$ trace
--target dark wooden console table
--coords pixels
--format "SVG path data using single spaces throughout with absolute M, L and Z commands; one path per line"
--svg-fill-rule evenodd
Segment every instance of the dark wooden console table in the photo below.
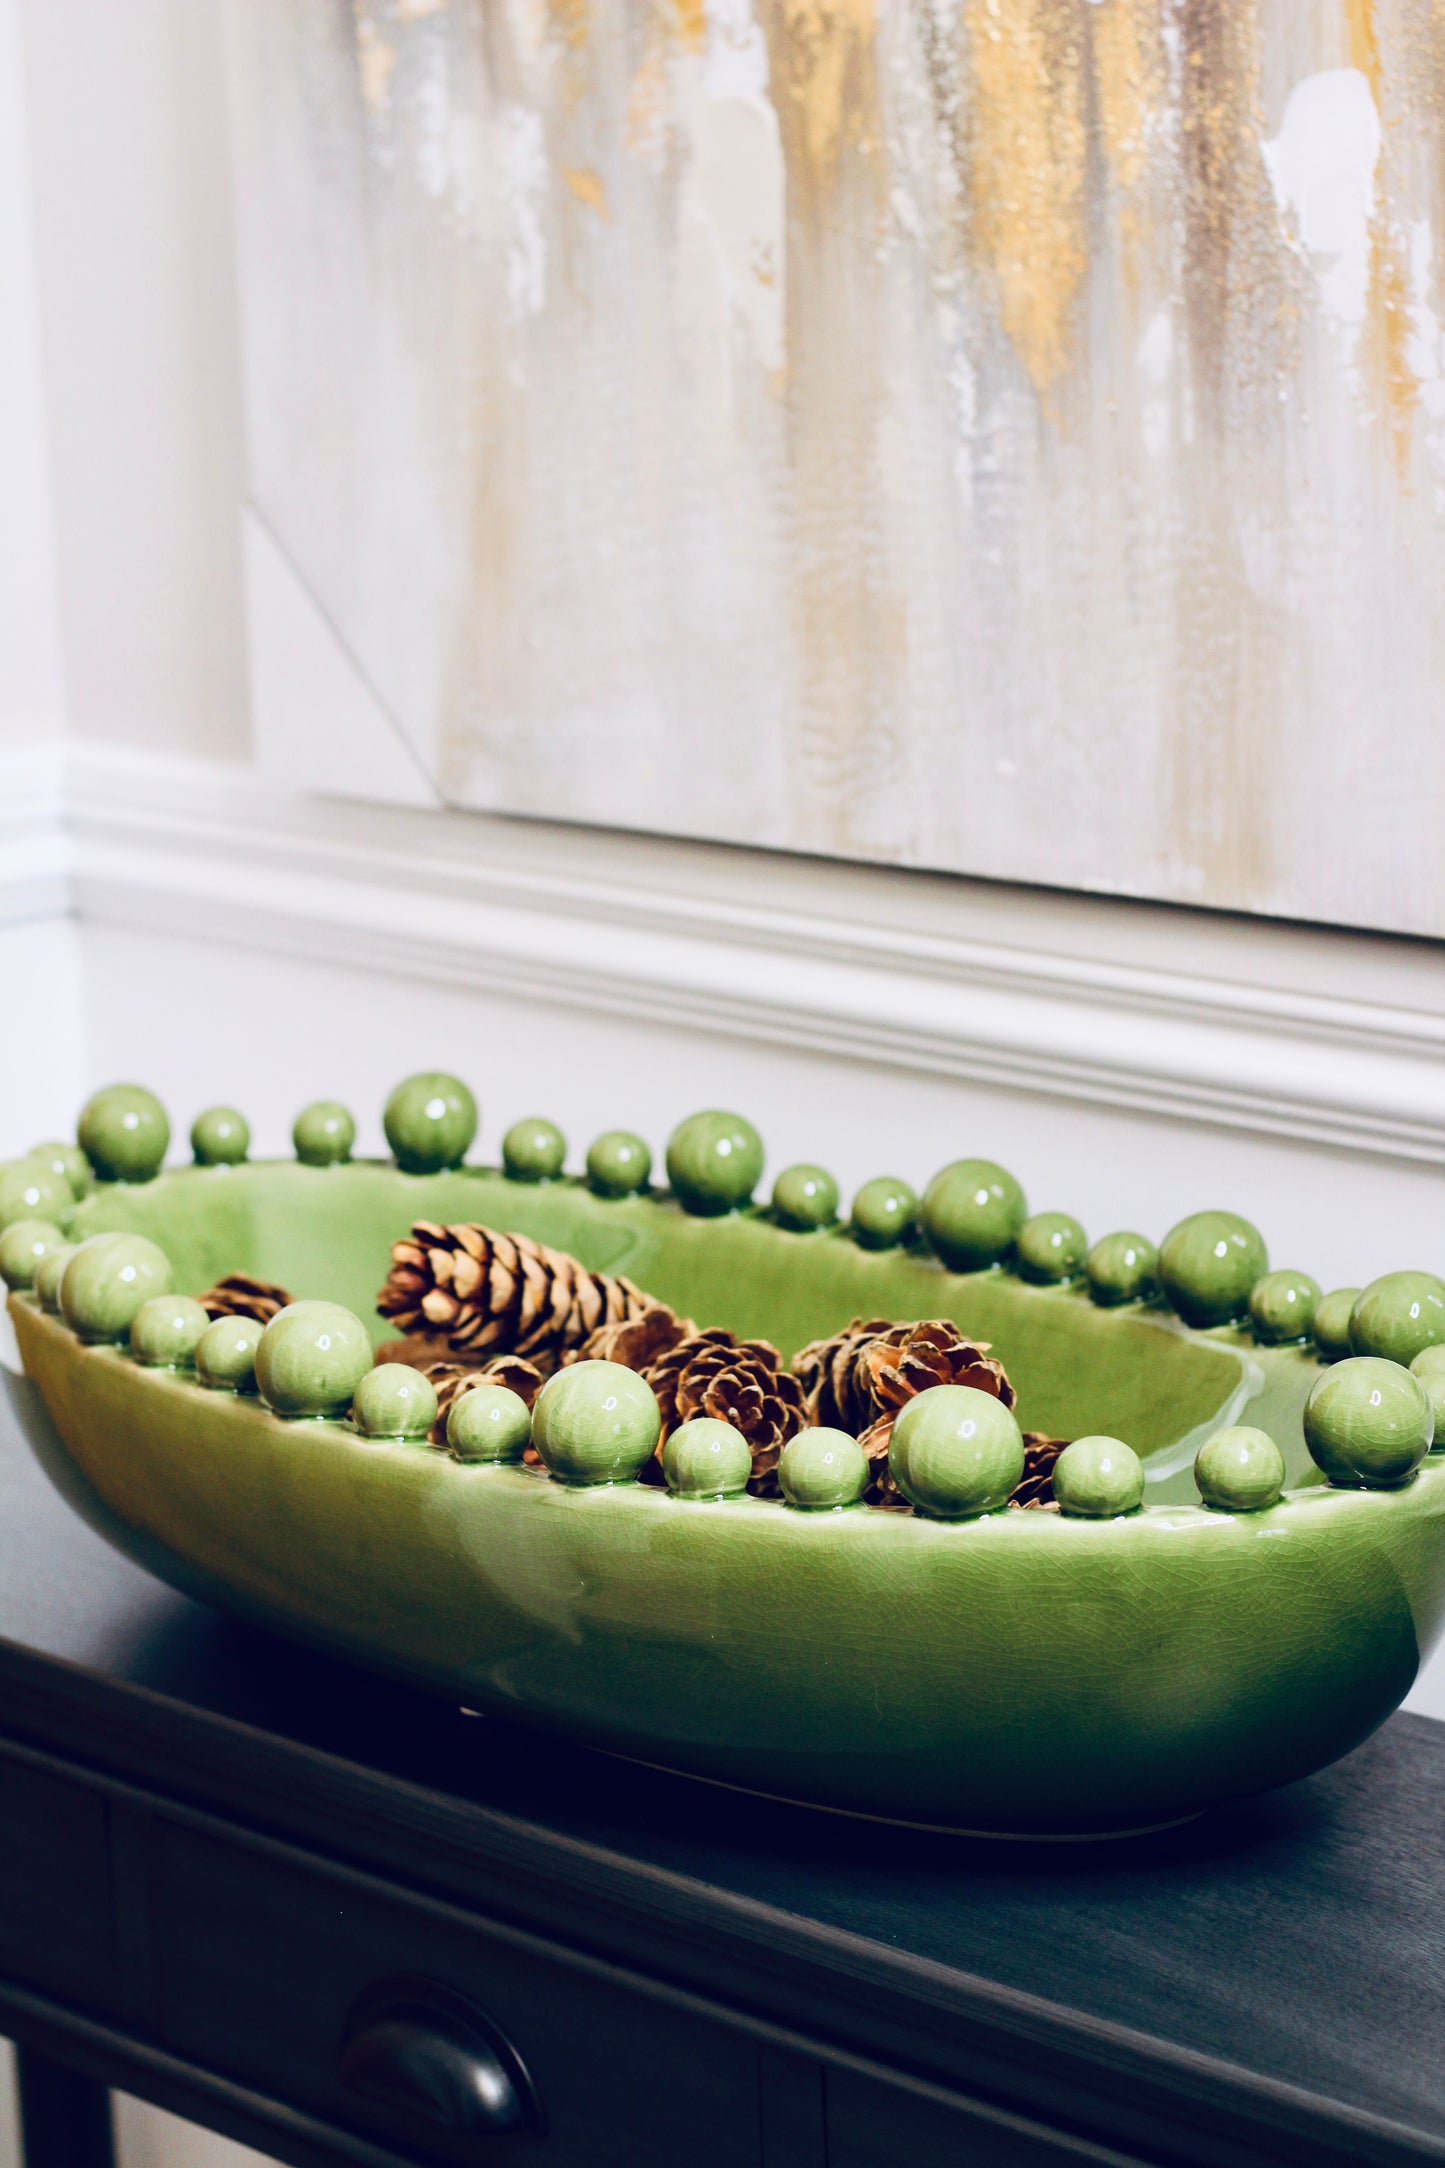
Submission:
M 53 1493 L 6 1420 L 0 1439 L 0 2027 L 19 2043 L 28 2168 L 102 2168 L 108 2147 L 107 2087 L 123 2088 L 305 2168 L 516 2163 L 518 2168 L 1039 2168 L 1043 2163 L 1445 2162 L 1445 1727 L 1401 1717 L 1346 1763 L 1308 1784 L 1151 1841 L 1077 1848 L 968 1844 L 787 1809 L 619 1764 L 444 1707 L 235 1624 L 171 1593 L 109 1551 Z

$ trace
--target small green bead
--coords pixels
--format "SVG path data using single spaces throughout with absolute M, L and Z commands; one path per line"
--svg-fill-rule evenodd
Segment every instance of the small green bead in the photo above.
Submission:
M 946 1167 L 932 1179 L 924 1195 L 921 1214 L 924 1231 L 937 1256 L 950 1271 L 976 1272 L 997 1262 L 1013 1245 L 1027 1217 L 1026 1199 L 1018 1181 L 1003 1168 L 984 1159 L 963 1159 Z
M 53 1223 L 38 1219 L 12 1221 L 0 1234 L 0 1277 L 9 1290 L 29 1290 L 34 1287 L 38 1270 L 47 1258 L 68 1247 L 64 1234 Z
M 161 1102 L 148 1089 L 132 1084 L 116 1084 L 99 1090 L 87 1101 L 78 1121 L 78 1141 L 96 1175 L 101 1181 L 140 1182 L 152 1179 L 162 1167 L 170 1140 L 170 1123 Z
M 258 1389 L 274 1413 L 294 1420 L 344 1415 L 362 1378 L 373 1366 L 371 1343 L 362 1321 L 342 1306 L 327 1301 L 308 1300 L 294 1303 L 279 1312 L 266 1326 L 257 1349 L 255 1367 Z
M 435 1387 L 421 1371 L 402 1363 L 385 1363 L 368 1370 L 354 1389 L 351 1412 L 354 1425 L 363 1436 L 378 1439 L 423 1439 L 437 1419 L 438 1405 Z
M 88 1159 L 78 1144 L 51 1140 L 36 1145 L 26 1156 L 39 1159 L 66 1182 L 77 1203 L 89 1195 L 94 1188 L 94 1175 Z
M 1103 1237 L 1090 1248 L 1084 1263 L 1090 1298 L 1101 1307 L 1112 1307 L 1147 1299 L 1158 1291 L 1158 1252 L 1156 1246 L 1140 1234 L 1125 1229 Z
M 1284 1456 L 1275 1440 L 1263 1430 L 1249 1426 L 1234 1426 L 1215 1433 L 1200 1450 L 1195 1462 L 1194 1477 L 1205 1505 L 1216 1510 L 1245 1514 L 1266 1509 L 1279 1502 L 1287 1475 Z
M 1383 1275 L 1368 1285 L 1357 1299 L 1350 1320 L 1350 1345 L 1355 1356 L 1375 1356 L 1408 1366 L 1425 1347 L 1445 1342 L 1445 1283 L 1434 1275 L 1416 1270 Z
M 1078 1220 L 1063 1212 L 1043 1212 L 1029 1218 L 1019 1232 L 1016 1243 L 1018 1265 L 1023 1277 L 1038 1283 L 1060 1283 L 1078 1278 L 1083 1270 L 1087 1249 L 1087 1238 Z
M 112 1233 L 85 1241 L 67 1263 L 60 1287 L 60 1310 L 66 1324 L 83 1340 L 94 1343 L 113 1343 L 126 1338 L 135 1315 L 150 1297 L 170 1292 L 171 1264 L 163 1251 L 147 1238 L 134 1234 Z
M 1352 1354 L 1350 1338 L 1350 1317 L 1362 1291 L 1356 1287 L 1347 1287 L 1334 1290 L 1322 1296 L 1316 1307 L 1312 1328 L 1315 1346 L 1322 1359 L 1335 1362 Z
M 1249 1309 L 1252 1328 L 1257 1341 L 1266 1345 L 1281 1345 L 1309 1340 L 1322 1293 L 1317 1282 L 1307 1274 L 1280 1268 L 1259 1280 L 1250 1292 Z
M 64 1272 L 70 1260 L 76 1253 L 78 1245 L 64 1243 L 50 1252 L 37 1269 L 34 1281 L 34 1292 L 43 1311 L 57 1315 L 60 1307 L 60 1290 Z
M 1434 1433 L 1431 1449 L 1432 1453 L 1445 1453 L 1445 1345 L 1433 1344 L 1420 1352 L 1410 1363 L 1410 1370 L 1424 1388 L 1431 1402 L 1434 1419 Z
M 896 1247 L 906 1242 L 916 1229 L 919 1209 L 919 1198 L 909 1185 L 894 1177 L 880 1176 L 865 1183 L 856 1194 L 850 1212 L 850 1229 L 856 1241 L 866 1249 L 880 1250 Z
M 207 1109 L 197 1116 L 190 1131 L 190 1142 L 195 1162 L 199 1166 L 235 1165 L 245 1161 L 251 1142 L 249 1125 L 238 1111 L 228 1107 L 218 1106 Z
M 774 1182 L 771 1199 L 774 1214 L 782 1225 L 795 1231 L 806 1232 L 833 1225 L 838 1215 L 839 1191 L 837 1182 L 824 1168 L 801 1162 L 782 1170 Z
M 1066 1446 L 1055 1463 L 1052 1476 L 1053 1495 L 1064 1515 L 1095 1519 L 1114 1518 L 1136 1512 L 1142 1501 L 1145 1475 L 1140 1457 L 1124 1442 L 1106 1435 L 1086 1435 Z
M 748 1203 L 762 1175 L 765 1155 L 761 1137 L 753 1125 L 740 1115 L 709 1109 L 686 1118 L 672 1133 L 665 1153 L 669 1186 L 685 1210 L 696 1216 L 721 1216 Z
M 323 1100 L 310 1104 L 299 1113 L 292 1128 L 293 1148 L 298 1161 L 309 1166 L 324 1167 L 349 1161 L 355 1143 L 356 1124 L 349 1110 L 338 1102 Z
M 649 1183 L 652 1166 L 652 1154 L 644 1140 L 629 1131 L 607 1131 L 593 1141 L 585 1158 L 589 1185 L 597 1194 L 611 1198 L 620 1198 L 645 1190 Z
M 531 1439 L 532 1421 L 527 1402 L 510 1388 L 485 1380 L 457 1395 L 448 1414 L 446 1442 L 456 1457 L 465 1462 L 493 1464 L 520 1462 Z
M 1215 1210 L 1193 1214 L 1172 1228 L 1160 1248 L 1159 1274 L 1164 1293 L 1179 1316 L 1190 1326 L 1202 1330 L 1237 1320 L 1246 1313 L 1251 1289 L 1268 1270 L 1267 1250 L 1261 1235 L 1249 1222 L 1236 1214 Z
M 206 1388 L 248 1394 L 256 1392 L 255 1360 L 264 1328 L 256 1320 L 238 1316 L 224 1316 L 214 1321 L 198 1341 L 194 1356 L 197 1379 Z
M 129 1336 L 131 1353 L 144 1366 L 160 1368 L 191 1368 L 194 1362 L 196 1348 L 213 1321 L 199 1302 L 184 1296 L 167 1294 L 150 1298 L 140 1306 L 131 1323 Z
M 530 1183 L 542 1183 L 552 1180 L 561 1173 L 566 1157 L 566 1140 L 556 1124 L 543 1118 L 526 1118 L 513 1124 L 506 1132 L 501 1147 L 504 1172 L 510 1179 Z
M 63 1229 L 69 1225 L 74 1211 L 74 1199 L 67 1181 L 40 1160 L 27 1157 L 0 1165 L 0 1231 L 18 1222 L 41 1220 Z
M 857 1505 L 867 1487 L 870 1471 L 868 1458 L 857 1440 L 841 1430 L 820 1426 L 798 1432 L 783 1448 L 778 1463 L 778 1480 L 788 1506 L 810 1511 L 835 1510 Z
M 1317 1380 L 1304 1409 L 1305 1441 L 1316 1463 L 1333 1483 L 1378 1488 L 1395 1488 L 1410 1477 L 1431 1448 L 1434 1428 L 1433 1400 L 1418 1377 L 1387 1358 L 1357 1357 L 1338 1362 Z
M 479 1118 L 476 1101 L 463 1081 L 443 1072 L 424 1072 L 402 1081 L 392 1092 L 384 1109 L 383 1124 L 388 1145 L 402 1171 L 423 1176 L 460 1165 L 476 1136 Z
M 663 1449 L 662 1467 L 670 1494 L 693 1501 L 714 1501 L 743 1494 L 752 1473 L 752 1455 L 746 1438 L 728 1423 L 704 1416 L 684 1423 L 669 1435 Z
M 661 1428 L 660 1412 L 654 1391 L 638 1373 L 613 1362 L 590 1360 L 566 1366 L 546 1382 L 538 1396 L 532 1417 L 533 1443 L 550 1473 L 564 1483 L 585 1487 L 633 1480 L 654 1454 Z
M 1024 1474 L 1025 1452 L 1020 1426 L 999 1400 L 973 1387 L 945 1385 L 929 1388 L 908 1401 L 893 1426 L 889 1455 L 890 1469 L 899 1488 L 919 1512 L 941 1519 L 972 1518 L 1005 1505 Z

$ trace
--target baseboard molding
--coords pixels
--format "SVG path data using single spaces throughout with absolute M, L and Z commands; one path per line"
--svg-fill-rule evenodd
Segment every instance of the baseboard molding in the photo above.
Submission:
M 0 752 L 0 926 L 19 925 L 64 914 L 71 906 L 71 858 L 64 818 L 64 773 L 60 751 L 48 749 Z
M 245 770 L 80 750 L 67 757 L 63 797 L 73 905 L 85 920 L 182 934 L 312 960 L 710 1031 L 877 1064 L 1410 1161 L 1445 1165 L 1445 995 L 1435 951 L 1411 944 L 918 877 L 493 819 L 289 797 Z

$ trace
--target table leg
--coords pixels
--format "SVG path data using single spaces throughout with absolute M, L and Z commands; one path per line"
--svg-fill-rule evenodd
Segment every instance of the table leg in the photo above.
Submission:
M 24 2168 L 114 2168 L 109 2091 L 105 2086 L 35 2051 L 16 2046 L 20 2119 Z

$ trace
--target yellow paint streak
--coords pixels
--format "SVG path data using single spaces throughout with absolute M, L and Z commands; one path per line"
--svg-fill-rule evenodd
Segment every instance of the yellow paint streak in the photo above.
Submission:
M 389 92 L 397 58 L 395 49 L 383 36 L 363 0 L 352 0 L 359 83 L 363 101 L 369 113 L 375 114 L 385 102 Z
M 605 221 L 609 221 L 611 216 L 607 198 L 605 183 L 601 175 L 591 168 L 577 168 L 565 166 L 561 170 L 564 181 L 581 203 Z
M 1000 320 L 1039 394 L 1046 398 L 1070 364 L 1074 314 L 1087 266 L 1084 214 L 1087 152 L 1083 63 L 1078 7 L 1058 0 L 966 0 L 964 18 L 970 42 L 973 100 L 971 136 L 974 244 L 998 285 Z
M 1409 283 L 1402 236 L 1388 206 L 1391 153 L 1385 98 L 1385 70 L 1373 0 L 1344 0 L 1350 63 L 1366 77 L 1382 124 L 1375 207 L 1370 230 L 1370 262 L 1362 348 L 1384 410 L 1386 428 L 1397 472 L 1403 481 L 1408 468 L 1419 385 L 1408 358 L 1409 327 Z
M 1383 68 L 1373 0 L 1344 0 L 1344 7 L 1349 63 L 1366 77 L 1377 109 L 1382 109 Z
M 563 43 L 573 51 L 580 51 L 587 44 L 591 27 L 591 0 L 548 0 L 548 10 L 553 29 Z
M 1153 234 L 1154 213 L 1143 192 L 1152 176 L 1155 145 L 1161 140 L 1170 99 L 1158 0 L 1098 0 L 1087 16 L 1092 44 L 1098 137 L 1112 193 L 1122 247 L 1124 274 L 1132 289 L 1138 282 L 1138 258 Z
M 701 51 L 707 43 L 708 22 L 706 0 L 672 0 L 672 12 L 674 23 L 674 33 L 680 46 L 686 51 Z
M 774 13 L 776 34 L 770 38 L 776 96 L 791 110 L 779 117 L 803 164 L 790 173 L 795 185 L 816 197 L 833 182 L 843 148 L 848 145 L 870 153 L 876 147 L 875 88 L 873 70 L 875 15 L 873 0 L 779 0 Z

